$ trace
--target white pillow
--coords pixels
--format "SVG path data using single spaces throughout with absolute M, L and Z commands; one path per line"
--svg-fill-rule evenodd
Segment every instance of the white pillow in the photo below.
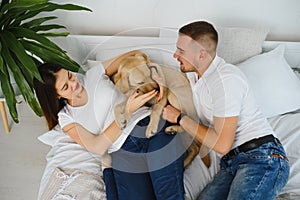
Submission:
M 247 77 L 252 88 L 263 113 L 267 118 L 277 115 L 293 111 L 300 108 L 300 82 L 299 80 L 286 61 L 284 57 L 284 53 L 285 49 L 284 45 L 280 45 L 273 50 L 269 52 L 255 56 L 237 65 L 244 73 Z
M 60 139 L 69 138 L 70 138 L 69 136 L 64 133 L 63 132 L 60 127 L 61 126 L 57 125 L 51 130 L 45 133 L 38 137 L 38 141 L 39 140 L 45 144 L 53 147 Z
M 251 28 L 253 29 L 245 28 L 236 28 L 222 27 L 218 27 L 217 29 L 219 37 L 219 42 L 217 50 L 218 55 L 223 58 L 226 62 L 230 63 L 235 64 L 242 62 L 249 58 L 259 54 L 262 52 L 262 45 L 268 33 L 268 29 L 262 28 Z
M 217 54 L 224 59 L 228 63 L 236 64 L 249 58 L 256 55 L 260 54 L 262 51 L 262 45 L 268 33 L 268 29 L 264 28 L 241 28 L 219 27 L 215 27 L 218 33 L 219 39 L 217 51 Z M 170 28 L 160 28 L 160 37 L 167 38 L 178 38 L 178 29 Z M 174 48 L 175 50 L 176 39 L 174 42 Z

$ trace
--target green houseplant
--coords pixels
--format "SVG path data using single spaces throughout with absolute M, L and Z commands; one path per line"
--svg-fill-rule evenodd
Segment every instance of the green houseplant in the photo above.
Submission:
M 18 115 L 16 107 L 17 102 L 11 81 L 12 76 L 16 84 L 24 99 L 38 116 L 42 116 L 41 110 L 33 90 L 33 77 L 41 80 L 37 67 L 44 62 L 57 62 L 61 64 L 67 69 L 73 71 L 78 71 L 79 65 L 68 56 L 64 50 L 47 38 L 52 37 L 64 37 L 68 35 L 68 32 L 52 31 L 56 29 L 66 28 L 64 26 L 56 24 L 50 24 L 49 21 L 58 18 L 54 16 L 38 17 L 41 12 L 51 12 L 58 9 L 67 10 L 78 10 L 91 11 L 90 9 L 80 6 L 72 4 L 59 4 L 53 3 L 47 0 L 2 0 L 0 3 L 0 76 L 1 88 L 7 104 L 11 116 L 14 121 L 18 123 Z M 44 22 L 48 22 L 46 25 Z

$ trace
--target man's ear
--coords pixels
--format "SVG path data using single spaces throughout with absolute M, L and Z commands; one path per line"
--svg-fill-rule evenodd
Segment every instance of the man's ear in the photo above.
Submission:
M 208 55 L 209 55 L 207 51 L 203 50 L 200 50 L 199 58 L 201 61 L 206 59 Z
M 200 50 L 200 56 L 199 57 L 200 61 L 211 60 L 213 59 L 213 57 L 208 51 L 204 50 Z

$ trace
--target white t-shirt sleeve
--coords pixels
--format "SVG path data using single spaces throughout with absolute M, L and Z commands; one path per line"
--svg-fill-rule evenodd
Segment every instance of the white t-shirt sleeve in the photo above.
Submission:
M 222 76 L 221 81 L 215 82 L 212 86 L 211 92 L 212 91 L 213 116 L 218 117 L 226 117 L 239 116 L 242 108 L 243 99 L 247 93 L 248 89 L 248 87 L 245 81 L 240 77 L 236 75 L 232 75 L 226 74 Z
M 58 114 L 58 120 L 59 124 L 62 129 L 67 125 L 75 122 L 75 120 L 73 119 L 68 111 L 68 110 L 66 107 L 62 109 Z
M 86 75 L 84 76 L 90 80 L 85 80 L 88 81 L 92 81 L 97 80 L 102 77 L 105 76 L 105 71 L 104 67 L 100 61 L 96 63 L 86 72 Z

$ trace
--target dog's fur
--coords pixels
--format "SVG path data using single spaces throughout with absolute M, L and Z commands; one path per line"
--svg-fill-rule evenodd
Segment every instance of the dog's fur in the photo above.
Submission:
M 127 117 L 125 113 L 125 108 L 127 100 L 134 92 L 138 90 L 140 94 L 143 94 L 153 90 L 153 89 L 160 90 L 162 89 L 163 95 L 161 99 L 156 103 L 155 98 L 151 99 L 147 104 L 154 107 L 150 117 L 150 121 L 146 131 L 146 137 L 151 137 L 157 132 L 160 119 L 163 109 L 168 103 L 195 120 L 197 119 L 197 114 L 194 106 L 192 92 L 188 80 L 184 74 L 173 69 L 150 62 L 149 58 L 142 52 L 133 56 L 129 56 L 123 59 L 120 63 L 117 74 L 115 76 L 114 81 L 119 90 L 124 93 L 127 98 L 124 102 L 115 107 L 115 116 L 117 125 L 121 128 L 125 128 L 128 121 Z M 201 154 L 207 153 L 196 140 L 190 139 L 189 142 L 188 153 L 184 162 L 184 166 L 187 167 L 199 152 L 201 147 Z M 174 134 L 183 131 L 178 124 L 166 128 L 165 133 Z M 157 76 L 162 79 L 160 83 L 164 86 L 160 88 L 156 80 Z

